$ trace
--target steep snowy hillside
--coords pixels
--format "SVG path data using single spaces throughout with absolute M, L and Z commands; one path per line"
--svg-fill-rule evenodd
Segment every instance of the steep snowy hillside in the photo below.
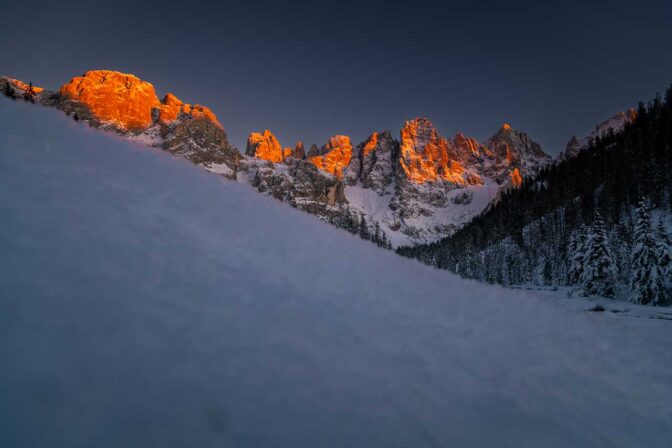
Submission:
M 672 326 L 668 320 L 625 317 L 617 313 L 586 313 L 586 302 L 563 300 L 466 281 L 376 247 L 249 189 L 162 152 L 105 136 L 50 109 L 0 100 L 0 447 L 117 447 L 121 446 L 200 447 L 418 447 L 422 446 L 669 447 L 672 443 Z

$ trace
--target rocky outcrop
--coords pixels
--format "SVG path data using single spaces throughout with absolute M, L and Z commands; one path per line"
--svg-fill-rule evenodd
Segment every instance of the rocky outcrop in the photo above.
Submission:
M 48 91 L 41 87 L 34 86 L 32 83 L 27 83 L 13 78 L 5 77 L 0 77 L 0 91 L 4 93 L 4 95 L 13 99 L 23 99 L 23 100 L 35 103 L 37 102 L 52 105 L 55 103 L 57 95 L 53 92 Z
M 511 182 L 510 182 L 513 187 L 518 187 L 523 184 L 522 183 L 522 177 L 518 168 L 514 168 L 510 175 L 511 177 Z
M 65 110 L 71 109 L 82 118 L 101 126 L 113 127 L 123 131 L 143 131 L 154 124 L 154 110 L 160 110 L 161 104 L 157 98 L 153 85 L 132 75 L 106 70 L 95 70 L 87 72 L 82 77 L 76 77 L 60 88 L 61 107 Z
M 347 203 L 344 192 L 345 185 L 342 181 L 327 173 L 321 171 L 309 161 L 291 157 L 286 159 L 284 165 L 275 165 L 271 162 L 258 159 L 247 158 L 241 161 L 241 172 L 246 175 L 249 183 L 262 193 L 267 193 L 279 200 L 287 202 L 294 207 L 315 214 L 328 221 L 332 221 L 343 213 L 343 208 Z
M 178 119 L 168 124 L 161 124 L 160 133 L 163 140 L 162 147 L 174 155 L 185 158 L 196 164 L 201 164 L 207 167 L 224 164 L 230 168 L 231 172 L 227 172 L 227 177 L 235 179 L 240 164 L 241 154 L 237 149 L 228 143 L 227 135 L 221 126 L 208 119 L 200 119 L 189 116 Z
M 343 170 L 349 165 L 352 154 L 352 146 L 349 137 L 342 135 L 337 135 L 330 138 L 326 143 L 319 151 L 318 155 L 309 156 L 309 161 L 315 165 L 319 169 L 333 175 L 339 179 L 343 179 Z
M 357 146 L 347 171 L 346 181 L 350 186 L 359 183 L 364 187 L 375 191 L 382 196 L 394 182 L 398 171 L 399 163 L 399 143 L 391 135 L 389 131 L 373 133 L 368 139 Z
M 306 158 L 306 154 L 303 142 L 302 141 L 298 141 L 295 147 L 292 151 L 292 157 L 296 158 L 297 159 L 304 159 Z
M 282 146 L 275 136 L 268 129 L 261 133 L 251 133 L 248 137 L 246 150 L 245 154 L 249 156 L 276 163 L 281 163 L 285 157 Z
M 210 121 L 219 127 L 224 128 L 217 119 L 216 115 L 207 107 L 198 104 L 194 105 L 183 102 L 172 93 L 167 93 L 162 100 L 159 113 L 159 121 L 164 124 L 167 124 L 176 120 L 187 117 L 194 119 L 202 119 Z
M 490 166 L 486 169 L 487 175 L 495 180 L 500 184 L 508 184 L 514 177 L 531 175 L 552 162 L 552 158 L 545 153 L 539 144 L 535 142 L 525 133 L 514 130 L 509 124 L 504 124 L 495 135 L 486 141 L 485 145 L 493 155 Z M 512 176 L 514 169 L 518 169 L 518 176 Z
M 218 169 L 229 177 L 235 178 L 239 165 L 241 156 L 238 150 L 229 143 L 223 127 L 213 112 L 208 107 L 186 103 L 170 92 L 159 102 L 153 85 L 132 75 L 106 70 L 87 71 L 82 77 L 76 77 L 59 89 L 58 107 L 79 120 L 86 121 L 93 126 L 114 130 L 138 141 L 161 147 L 173 154 L 209 168 L 216 166 L 226 166 L 226 170 Z
M 445 181 L 455 185 L 463 185 L 482 184 L 482 180 L 478 174 L 465 168 L 466 156 L 471 156 L 472 152 L 469 147 L 470 141 L 461 138 L 461 143 L 467 147 L 459 147 L 462 151 L 452 142 L 440 135 L 429 120 L 422 118 L 418 118 L 406 122 L 401 131 L 401 156 L 400 163 L 407 180 L 417 184 L 429 182 Z M 464 156 L 459 152 L 466 152 Z

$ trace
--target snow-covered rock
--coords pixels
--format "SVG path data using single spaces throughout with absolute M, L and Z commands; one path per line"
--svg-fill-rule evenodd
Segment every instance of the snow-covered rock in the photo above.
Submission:
M 586 136 L 580 139 L 575 136 L 572 137 L 564 150 L 558 155 L 557 160 L 561 161 L 575 156 L 581 151 L 589 146 L 591 142 L 598 138 L 604 137 L 610 133 L 618 133 L 626 124 L 635 120 L 637 113 L 635 109 L 631 108 L 624 112 L 618 112 L 608 119 L 595 126 L 594 130 Z

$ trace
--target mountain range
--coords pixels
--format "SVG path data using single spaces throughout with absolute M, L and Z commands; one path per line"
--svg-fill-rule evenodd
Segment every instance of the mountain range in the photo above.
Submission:
M 386 247 L 395 247 L 434 242 L 450 235 L 488 207 L 504 190 L 521 186 L 524 178 L 533 176 L 554 162 L 530 136 L 505 124 L 483 143 L 459 132 L 452 139 L 442 136 L 432 122 L 425 118 L 415 118 L 404 123 L 397 138 L 389 131 L 373 132 L 365 141 L 355 144 L 345 135 L 333 135 L 321 146 L 313 144 L 307 149 L 303 142 L 297 142 L 293 147 L 283 146 L 269 129 L 250 133 L 244 153 L 229 143 L 224 127 L 210 109 L 201 105 L 185 103 L 171 92 L 159 99 L 152 84 L 129 74 L 106 70 L 93 70 L 72 79 L 57 91 L 48 90 L 8 77 L 0 78 L 0 88 L 6 95 L 57 108 L 69 115 L 94 127 L 115 132 L 139 143 L 160 148 L 233 180 L 248 184 L 260 191 Z M 634 117 L 634 111 L 628 111 L 600 124 L 592 134 L 582 139 L 572 138 L 561 158 L 573 157 L 592 140 L 612 130 L 617 130 Z

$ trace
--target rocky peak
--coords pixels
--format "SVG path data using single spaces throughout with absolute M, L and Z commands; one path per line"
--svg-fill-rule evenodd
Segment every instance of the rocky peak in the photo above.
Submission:
M 214 113 L 209 108 L 197 104 L 193 105 L 183 102 L 172 93 L 167 93 L 161 101 L 161 104 L 159 114 L 159 121 L 162 123 L 168 123 L 181 118 L 187 117 L 195 119 L 206 119 L 212 122 L 218 126 L 222 127 Z
M 611 132 L 616 133 L 620 132 L 626 124 L 630 123 L 636 119 L 637 113 L 635 109 L 631 108 L 624 112 L 618 112 L 608 119 L 596 125 L 593 131 L 582 139 L 578 139 L 575 135 L 571 138 L 566 147 L 558 156 L 558 160 L 562 160 L 574 157 L 580 152 L 589 146 L 591 142 L 598 138 L 602 138 L 606 136 Z
M 519 174 L 524 176 L 532 173 L 551 162 L 551 158 L 543 150 L 539 144 L 535 142 L 525 133 L 514 130 L 509 124 L 504 124 L 497 133 L 490 138 L 485 144 L 493 154 L 495 165 L 499 167 L 508 166 L 512 169 L 516 168 L 520 169 Z
M 108 124 L 123 130 L 136 131 L 144 130 L 153 124 L 153 110 L 160 109 L 161 105 L 157 98 L 153 85 L 132 75 L 106 70 L 87 71 L 83 76 L 74 78 L 60 88 L 61 101 L 65 103 L 70 102 L 76 102 L 85 107 L 89 114 L 102 125 Z M 86 111 L 79 112 L 86 116 Z
M 471 137 L 466 136 L 460 132 L 458 132 L 453 140 L 454 145 L 459 159 L 464 162 L 471 162 L 473 163 L 479 161 L 484 158 L 492 157 L 492 154 L 490 150 L 475 139 Z
M 359 181 L 364 188 L 371 188 L 381 195 L 385 192 L 387 186 L 394 181 L 398 165 L 399 151 L 399 143 L 393 139 L 390 131 L 385 131 L 374 133 L 356 147 L 347 172 L 347 184 L 354 185 Z
M 307 158 L 310 158 L 321 155 L 320 154 L 320 149 L 316 144 L 312 144 L 307 154 Z
M 465 171 L 462 160 L 454 144 L 440 135 L 429 120 L 425 118 L 417 118 L 406 122 L 401 131 L 400 156 L 400 164 L 407 180 L 417 184 L 422 184 L 427 182 L 446 181 L 456 185 L 463 185 L 483 182 L 479 177 Z
M 306 158 L 306 154 L 303 142 L 302 141 L 298 141 L 295 147 L 292 151 L 292 157 L 299 159 L 304 159 Z
M 274 135 L 267 129 L 262 133 L 251 133 L 248 138 L 246 150 L 245 154 L 254 157 L 276 163 L 281 163 L 285 157 L 280 143 Z
M 349 165 L 352 155 L 352 146 L 348 136 L 341 135 L 337 135 L 330 138 L 326 143 L 319 151 L 318 155 L 313 155 L 309 157 L 310 162 L 314 164 L 319 169 L 335 176 L 341 180 L 343 176 L 343 170 Z M 313 153 L 313 147 L 309 153 Z
M 60 107 L 69 113 L 73 113 L 97 126 L 111 127 L 121 131 L 142 132 L 156 123 L 167 124 L 179 119 L 200 119 L 207 120 L 222 128 L 214 113 L 208 107 L 185 103 L 170 92 L 159 102 L 153 85 L 133 75 L 107 70 L 95 70 L 86 72 L 82 77 L 76 77 L 60 88 Z

